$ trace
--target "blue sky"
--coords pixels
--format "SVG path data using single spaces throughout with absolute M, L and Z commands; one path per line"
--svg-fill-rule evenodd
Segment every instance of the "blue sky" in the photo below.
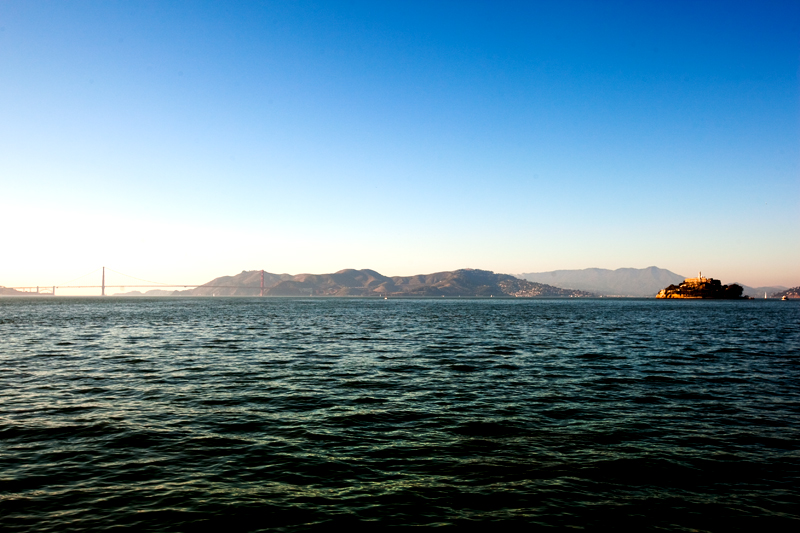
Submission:
M 800 3 L 622 2 L 384 2 L 4 2 L 0 3 L 0 222 L 4 232 L 0 285 L 56 284 L 104 265 L 148 279 L 190 283 L 251 269 L 296 273 L 370 267 L 391 276 L 470 267 L 512 273 L 578 268 L 661 267 L 690 276 L 698 270 L 729 283 L 800 285 Z

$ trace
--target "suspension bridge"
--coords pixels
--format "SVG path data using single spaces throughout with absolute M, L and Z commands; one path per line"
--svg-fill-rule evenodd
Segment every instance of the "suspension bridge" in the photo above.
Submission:
M 108 271 L 147 284 L 106 284 L 106 273 L 107 267 L 104 266 L 96 270 L 60 285 L 13 287 L 4 287 L 21 293 L 56 296 L 56 290 L 93 289 L 100 289 L 100 296 L 106 296 L 106 288 L 116 288 L 122 290 L 127 288 L 136 289 L 140 288 L 157 289 L 191 289 L 206 286 L 215 288 L 259 289 L 259 287 L 251 287 L 240 285 L 177 284 L 162 283 L 145 280 L 119 272 L 108 267 Z M 100 284 L 82 284 L 74 285 L 73 283 L 100 271 Z M 260 270 L 260 297 L 264 295 L 265 290 L 264 283 L 265 270 Z

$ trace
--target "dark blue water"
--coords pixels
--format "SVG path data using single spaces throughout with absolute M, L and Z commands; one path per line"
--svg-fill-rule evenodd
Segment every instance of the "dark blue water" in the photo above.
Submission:
M 775 301 L 538 300 L 190 299 L 6 299 L 0 299 L 0 529 L 7 531 L 145 530 L 185 532 L 209 526 L 227 531 L 296 530 L 334 526 L 395 525 L 479 526 L 487 522 L 554 528 L 702 531 L 800 531 L 800 304 Z

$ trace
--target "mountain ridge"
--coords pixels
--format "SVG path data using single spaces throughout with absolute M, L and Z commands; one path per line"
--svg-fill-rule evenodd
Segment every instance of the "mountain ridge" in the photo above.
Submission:
M 344 269 L 334 273 L 324 274 L 311 274 L 307 273 L 295 275 L 264 272 L 264 296 L 373 296 L 396 297 L 588 297 L 595 296 L 587 291 L 567 289 L 520 279 L 511 275 L 476 269 L 464 269 L 409 276 L 386 276 L 370 269 Z M 242 272 L 234 276 L 222 276 L 194 289 L 175 291 L 174 295 L 201 296 L 258 296 L 260 292 L 261 270 Z

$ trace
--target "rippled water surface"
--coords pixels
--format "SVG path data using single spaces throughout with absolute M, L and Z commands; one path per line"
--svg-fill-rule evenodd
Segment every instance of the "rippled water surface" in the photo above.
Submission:
M 226 531 L 297 530 L 334 525 L 475 525 L 491 521 L 556 528 L 711 531 L 800 530 L 800 302 L 758 301 L 552 300 L 183 299 L 5 299 L 0 299 L 0 525 L 4 531 L 136 530 L 185 531 L 210 526 Z

